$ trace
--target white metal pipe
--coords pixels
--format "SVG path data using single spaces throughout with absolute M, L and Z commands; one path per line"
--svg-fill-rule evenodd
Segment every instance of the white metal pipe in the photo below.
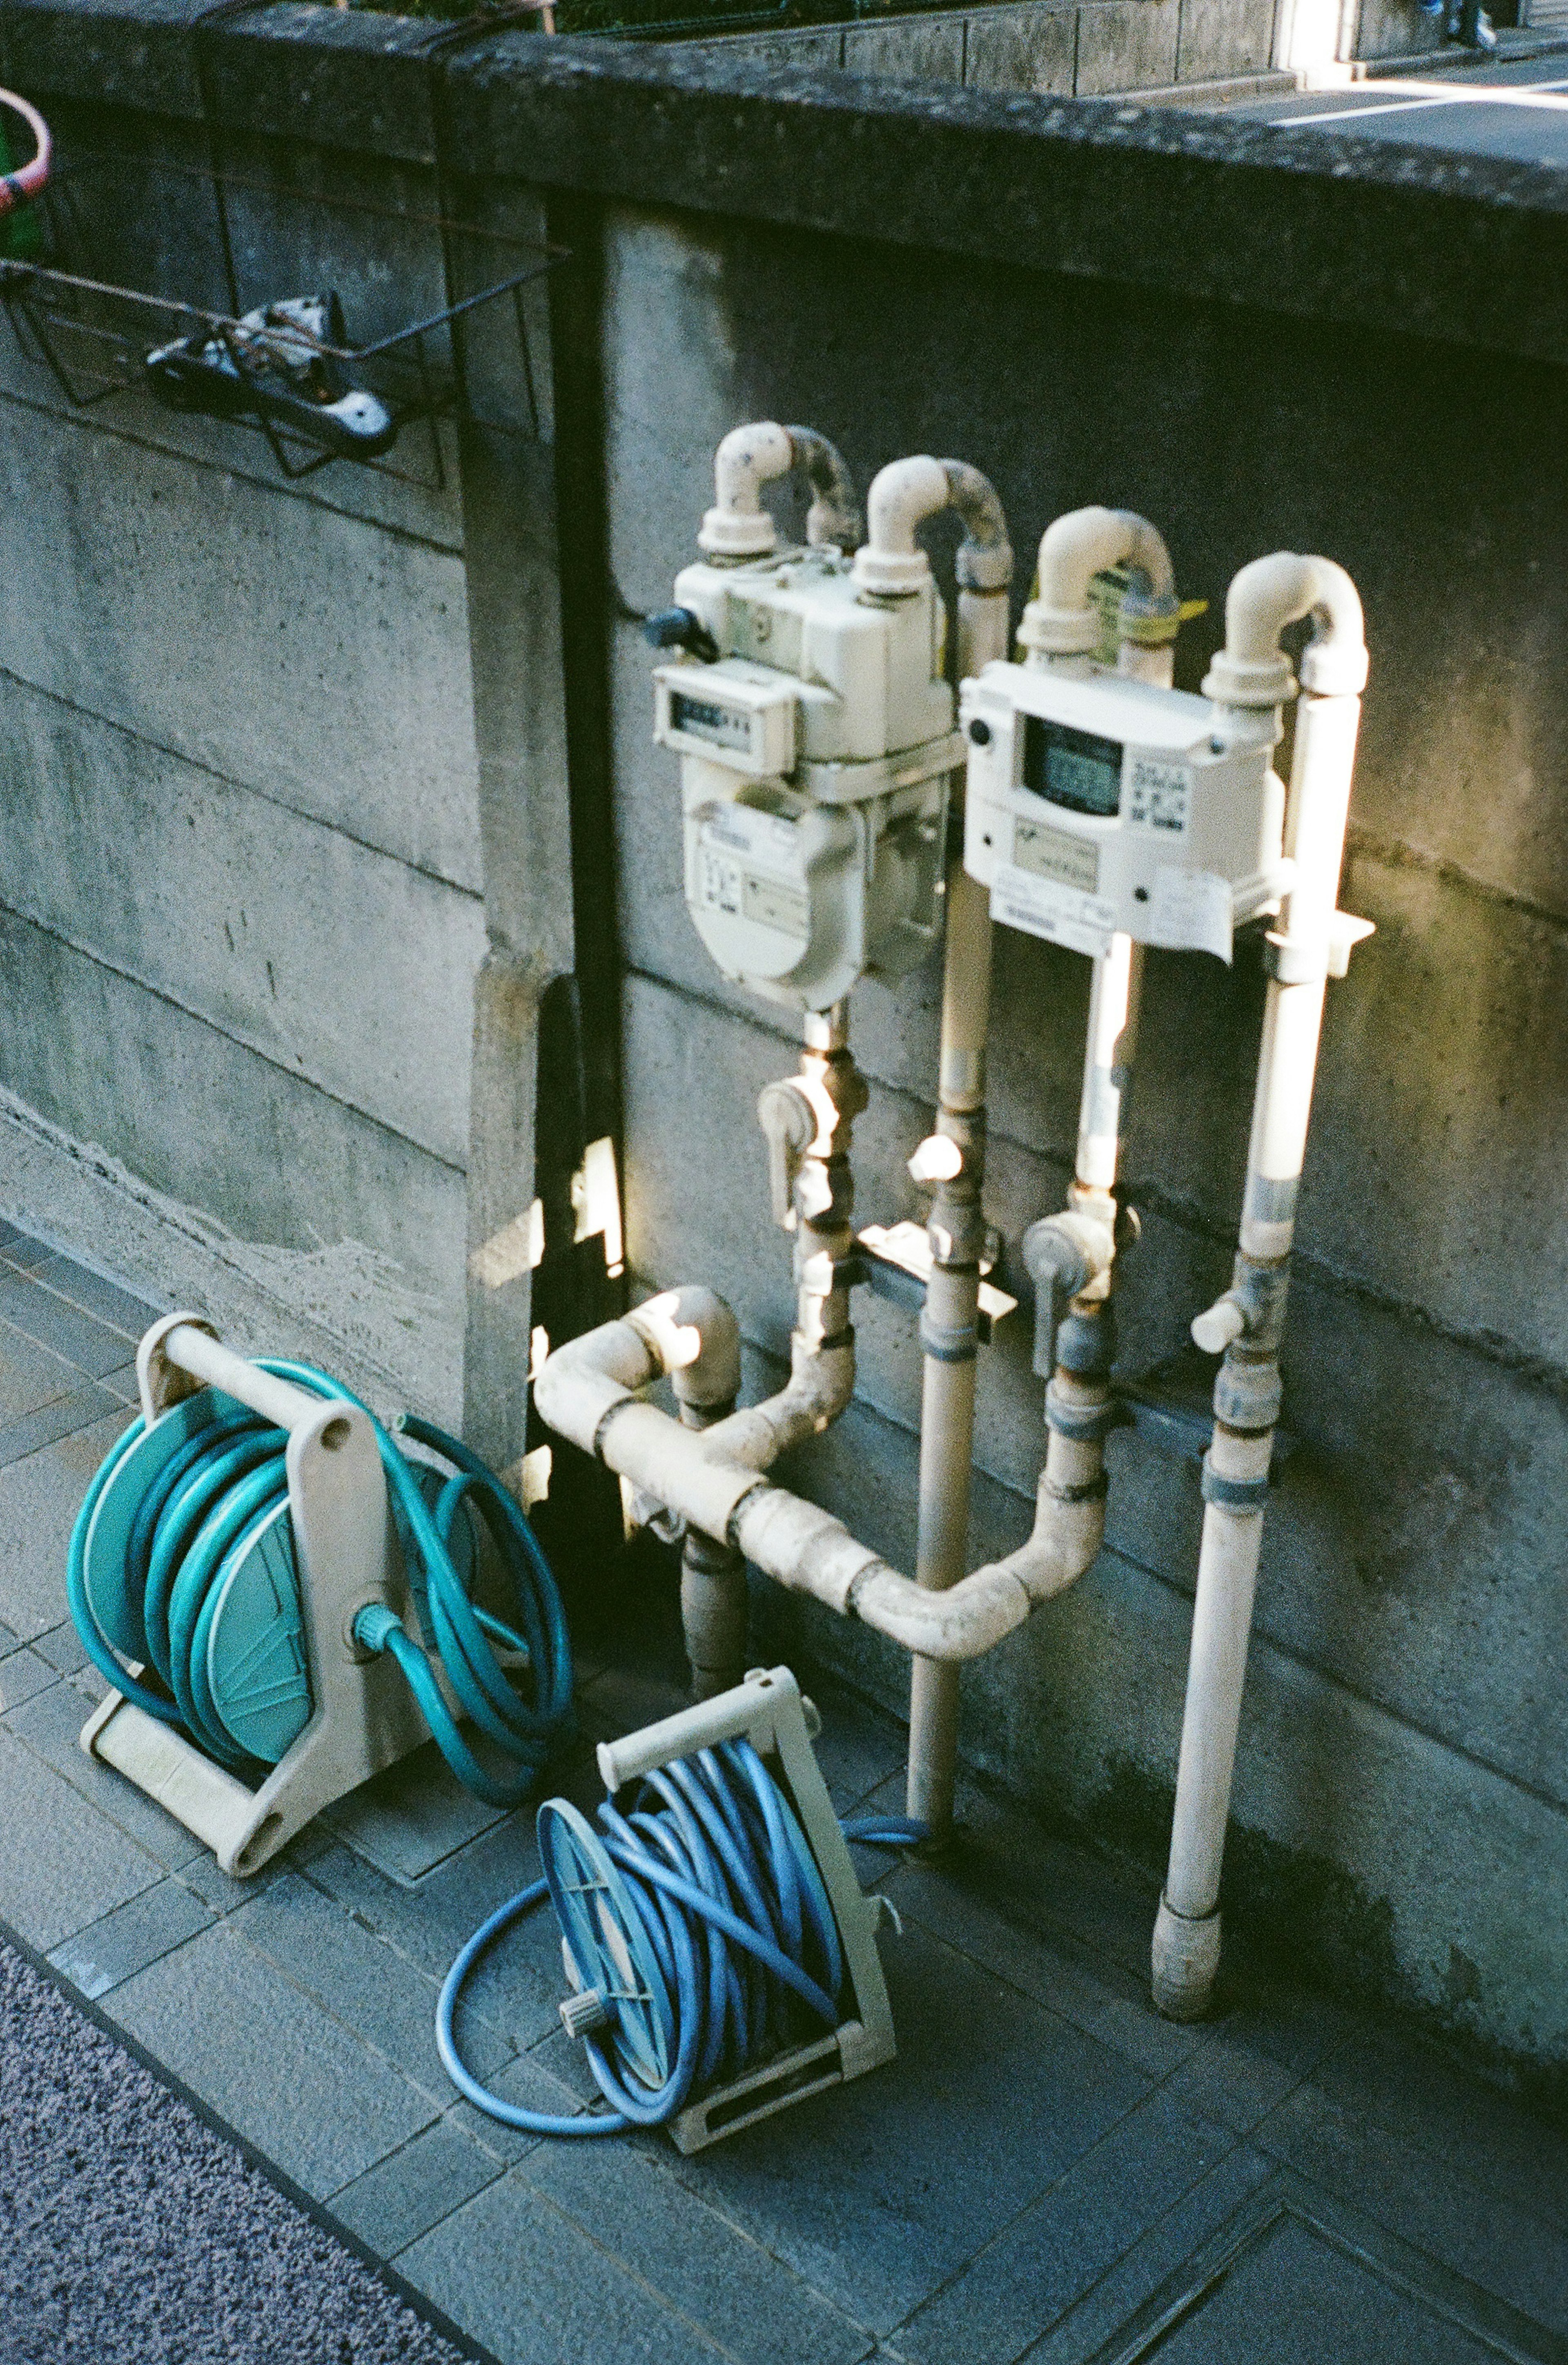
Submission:
M 1116 1178 L 1124 1104 L 1135 1054 L 1145 948 L 1119 931 L 1112 938 L 1109 952 L 1093 958 L 1075 1173 L 1080 1185 L 1103 1193 L 1113 1191 Z
M 887 465 L 873 481 L 868 499 L 868 540 L 855 556 L 854 577 L 861 591 L 875 598 L 903 598 L 921 590 L 930 577 L 929 559 L 914 539 L 918 525 L 951 506 L 961 517 L 966 532 L 956 559 L 958 587 L 984 594 L 1004 590 L 1012 578 L 1013 556 L 1000 500 L 986 476 L 966 463 L 916 455 Z
M 1273 941 L 1274 962 L 1265 1003 L 1236 1284 L 1193 1325 L 1199 1345 L 1226 1352 L 1215 1403 L 1168 1877 L 1153 1942 L 1154 2000 L 1170 2017 L 1195 2019 L 1207 2008 L 1220 1957 L 1219 1891 L 1263 1521 L 1262 1489 L 1271 1461 L 1280 1336 L 1329 963 L 1365 662 L 1360 600 L 1343 569 L 1318 558 L 1279 554 L 1240 571 L 1226 600 L 1226 647 L 1217 655 L 1204 687 L 1218 704 L 1249 711 L 1277 703 L 1295 687 L 1278 637 L 1286 624 L 1310 613 L 1315 633 L 1305 655 L 1284 841 L 1295 865 Z
M 814 496 L 807 519 L 808 543 L 853 546 L 860 521 L 847 467 L 834 446 L 814 430 L 764 421 L 738 427 L 722 439 L 714 456 L 715 503 L 705 514 L 698 538 L 700 547 L 712 558 L 735 563 L 771 555 L 778 547 L 778 529 L 761 501 L 761 488 L 800 466 L 806 474 Z
M 1031 663 L 1091 656 L 1099 643 L 1102 619 L 1089 593 L 1093 576 L 1118 566 L 1134 566 L 1147 580 L 1148 588 L 1126 615 L 1123 641 L 1137 637 L 1134 620 L 1173 635 L 1177 610 L 1172 566 L 1167 546 L 1155 526 L 1137 513 L 1092 506 L 1058 517 L 1046 531 L 1038 549 L 1038 592 L 1025 609 L 1018 637 Z

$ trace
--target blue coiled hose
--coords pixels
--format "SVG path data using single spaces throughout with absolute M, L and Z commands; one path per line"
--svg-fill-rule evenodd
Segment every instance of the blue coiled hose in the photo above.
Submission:
M 422 1637 L 417 1640 L 384 1604 L 361 1610 L 353 1632 L 362 1647 L 389 1653 L 409 1682 L 442 1753 L 461 1781 L 489 1803 L 510 1807 L 525 1796 L 571 1723 L 572 1661 L 564 1612 L 553 1573 L 521 1508 L 461 1441 L 411 1414 L 399 1417 L 398 1430 L 453 1465 L 451 1475 L 425 1471 L 433 1504 L 393 1436 L 371 1415 Z M 239 1406 L 202 1428 L 165 1463 L 138 1506 L 125 1550 L 122 1590 L 140 1630 L 132 1653 L 157 1679 L 132 1677 L 99 1624 L 87 1591 L 85 1552 L 94 1516 L 107 1483 L 147 1430 L 138 1418 L 96 1472 L 73 1533 L 68 1564 L 68 1600 L 82 1644 L 107 1682 L 153 1717 L 185 1732 L 229 1770 L 250 1777 L 261 1762 L 225 1726 L 208 1678 L 207 1641 L 230 1554 L 259 1535 L 287 1498 L 286 1432 Z M 516 1624 L 506 1623 L 474 1602 L 453 1552 L 454 1529 L 467 1504 L 486 1524 L 509 1585 Z M 263 1359 L 258 1366 L 316 1396 L 370 1409 L 342 1384 L 296 1362 Z M 442 1694 L 434 1668 L 438 1658 L 460 1709 L 512 1764 L 499 1776 L 480 1765 Z M 496 1646 L 517 1656 L 530 1688 L 526 1697 L 496 1659 Z
M 739 2075 L 767 2051 L 837 2025 L 845 1967 L 836 1922 L 798 1818 L 752 1744 L 743 1738 L 671 1763 L 642 1778 L 626 1814 L 609 1798 L 597 1810 L 602 1838 L 566 1800 L 545 1800 L 538 1813 L 538 1837 L 545 1873 L 491 1914 L 459 1952 L 440 1990 L 435 2024 L 439 2055 L 457 2090 L 491 2118 L 530 2133 L 583 2138 L 662 2124 L 678 2114 L 696 2090 Z M 588 2061 L 609 2110 L 566 2116 L 525 2109 L 488 2091 L 469 2072 L 458 2052 L 453 2023 L 467 1978 L 490 1945 L 549 1894 L 578 1983 L 603 1999 L 603 2026 L 586 2035 Z M 925 1835 L 920 1823 L 884 1815 L 843 1823 L 846 1836 L 868 1844 L 910 1845 Z

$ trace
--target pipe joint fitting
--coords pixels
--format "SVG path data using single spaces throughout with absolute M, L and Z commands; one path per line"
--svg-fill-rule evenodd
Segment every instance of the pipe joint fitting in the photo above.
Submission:
M 1054 1377 L 1047 1388 L 1045 1416 L 1047 1428 L 1055 1435 L 1075 1443 L 1099 1443 L 1115 1429 L 1127 1423 L 1129 1416 L 1115 1399 L 1102 1395 L 1089 1401 L 1069 1395 Z
M 928 1216 L 926 1234 L 934 1265 L 944 1270 L 979 1269 L 987 1263 L 991 1237 L 978 1197 L 958 1199 L 940 1192 Z
M 1215 1418 L 1226 1429 L 1247 1435 L 1257 1435 L 1272 1429 L 1277 1424 L 1282 1402 L 1282 1387 L 1278 1362 L 1272 1354 L 1255 1360 L 1234 1347 L 1227 1350 L 1215 1383 L 1214 1399 Z
M 1162 1896 L 1154 1934 L 1152 1952 L 1152 1998 L 1160 2015 L 1182 2023 L 1202 2018 L 1209 2007 L 1221 1956 L 1221 1917 L 1217 1909 L 1199 1918 L 1180 1914 Z
M 1055 1342 L 1055 1368 L 1081 1380 L 1108 1379 L 1114 1363 L 1115 1350 L 1115 1324 L 1113 1305 L 1108 1300 L 1099 1306 L 1070 1312 L 1058 1324 Z
M 1245 1341 L 1246 1351 L 1252 1358 L 1275 1355 L 1282 1339 L 1289 1280 L 1289 1260 L 1262 1261 L 1241 1252 L 1236 1257 L 1231 1285 L 1213 1306 L 1193 1319 L 1190 1331 L 1194 1342 L 1204 1352 L 1219 1353 Z
M 719 565 L 738 565 L 773 555 L 779 544 L 777 524 L 759 499 L 761 486 L 802 467 L 815 495 L 807 520 L 807 540 L 812 545 L 853 548 L 858 537 L 859 515 L 846 465 L 834 446 L 813 430 L 762 421 L 735 429 L 722 440 L 714 458 L 715 504 L 706 512 L 698 537 L 700 549 Z
M 919 1321 L 920 1343 L 925 1355 L 939 1362 L 957 1363 L 973 1362 L 977 1354 L 978 1330 L 975 1322 L 944 1323 L 934 1317 L 928 1305 L 923 1307 Z
M 1267 1474 L 1250 1478 L 1233 1478 L 1221 1475 L 1213 1467 L 1212 1450 L 1204 1455 L 1201 1467 L 1201 1491 L 1204 1502 L 1216 1504 L 1238 1513 L 1260 1513 L 1266 1507 L 1271 1482 Z

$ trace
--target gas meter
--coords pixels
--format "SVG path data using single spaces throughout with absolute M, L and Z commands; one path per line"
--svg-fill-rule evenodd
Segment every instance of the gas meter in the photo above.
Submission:
M 762 996 L 801 1011 L 826 1010 L 865 973 L 896 979 L 924 959 L 940 926 L 944 843 L 950 776 L 964 753 L 943 670 L 946 614 L 929 579 L 906 597 L 878 599 L 858 588 L 849 558 L 834 546 L 808 546 L 734 564 L 694 563 L 676 578 L 677 607 L 649 621 L 655 644 L 681 654 L 655 668 L 655 740 L 680 756 L 687 902 L 699 933 L 722 972 Z
M 997 662 L 962 687 L 961 722 L 969 742 L 965 869 L 991 892 L 994 919 L 1085 953 L 1104 954 L 1116 931 L 1149 946 L 1206 950 L 1229 962 L 1234 928 L 1276 907 L 1288 876 L 1281 845 L 1286 791 L 1271 767 L 1278 723 L 1271 709 L 1250 714 L 1191 694 L 1109 674 L 1072 675 L 1053 668 Z

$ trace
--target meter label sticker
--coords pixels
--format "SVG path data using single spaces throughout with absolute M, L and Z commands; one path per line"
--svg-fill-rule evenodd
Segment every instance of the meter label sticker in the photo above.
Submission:
M 732 708 L 711 700 L 703 700 L 680 691 L 670 692 L 670 728 L 711 745 L 748 753 L 752 743 L 752 717 L 747 710 Z
M 1126 808 L 1126 821 L 1171 835 L 1185 835 L 1189 820 L 1193 779 L 1190 768 L 1136 757 L 1130 762 Z
M 1098 889 L 1099 848 L 1095 844 L 1039 823 L 1021 818 L 1015 820 L 1014 835 L 1014 865 L 1018 869 L 1093 896 Z
M 697 869 L 698 900 L 703 906 L 783 934 L 803 945 L 810 937 L 810 905 L 799 866 L 795 831 L 790 822 L 741 807 L 705 821 L 699 838 Z M 780 869 L 795 874 L 779 878 Z
M 991 908 L 993 919 L 1092 957 L 1108 954 L 1117 918 L 1113 904 L 1015 866 L 998 865 L 992 887 Z
M 1156 874 L 1146 941 L 1158 947 L 1206 950 L 1229 964 L 1232 958 L 1233 903 L 1230 884 L 1225 878 L 1209 872 L 1188 872 L 1168 866 Z

